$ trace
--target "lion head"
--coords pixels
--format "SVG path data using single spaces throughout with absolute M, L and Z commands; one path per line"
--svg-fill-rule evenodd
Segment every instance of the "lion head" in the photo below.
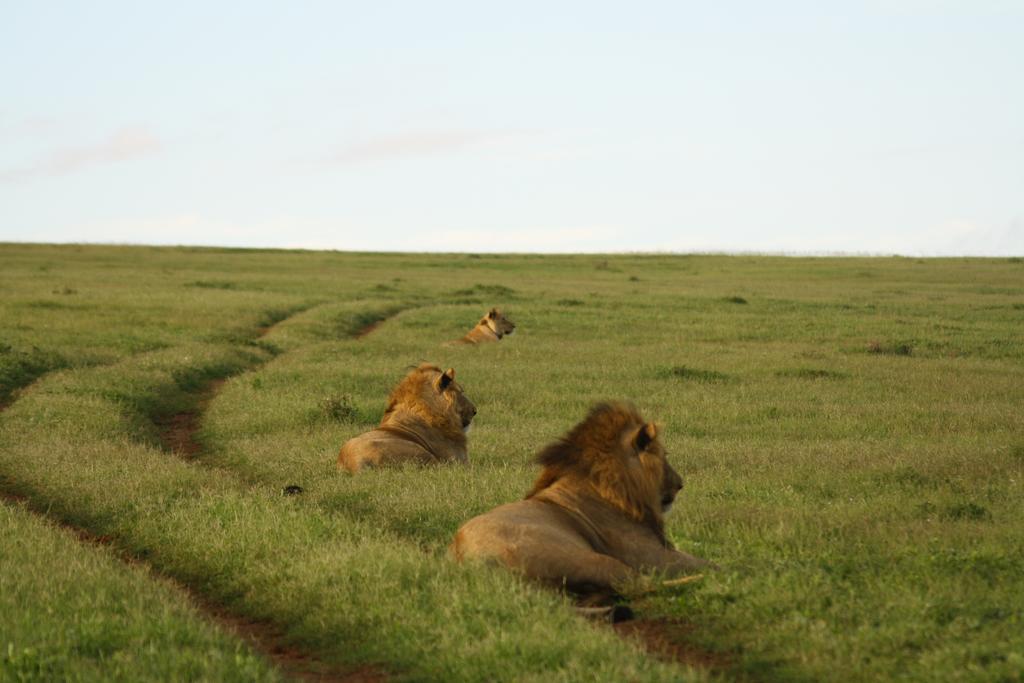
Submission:
M 497 308 L 491 308 L 485 316 L 481 320 L 479 324 L 487 327 L 500 339 L 505 336 L 513 334 L 515 330 L 515 324 L 510 320 Z
M 571 429 L 567 434 L 540 451 L 536 460 L 544 468 L 526 498 L 531 498 L 550 486 L 560 482 L 576 490 L 588 491 L 617 508 L 627 516 L 653 528 L 663 540 L 663 515 L 670 508 L 683 484 L 680 476 L 668 462 L 665 450 L 658 437 L 658 428 L 654 423 L 645 421 L 633 404 L 621 402 L 605 402 L 594 406 L 586 418 Z
M 466 396 L 461 385 L 455 381 L 455 371 L 453 367 L 443 372 L 438 366 L 427 363 L 423 363 L 409 372 L 390 394 L 381 425 L 386 423 L 390 415 L 400 408 L 416 414 L 428 424 L 448 434 L 463 434 L 469 430 L 473 418 L 477 412 L 476 407 Z

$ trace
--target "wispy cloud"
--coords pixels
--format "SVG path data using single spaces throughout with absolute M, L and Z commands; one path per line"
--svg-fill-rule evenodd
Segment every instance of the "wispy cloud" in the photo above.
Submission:
M 0 171 L 0 182 L 20 182 L 39 177 L 57 176 L 72 173 L 91 166 L 127 161 L 152 155 L 160 150 L 160 142 L 153 134 L 143 128 L 125 128 L 115 133 L 103 142 L 89 146 L 74 147 L 56 150 L 38 161 L 22 166 Z
M 529 133 L 528 131 L 500 130 L 453 130 L 434 130 L 412 131 L 394 135 L 377 137 L 372 139 L 347 145 L 328 157 L 327 162 L 343 164 L 409 158 L 442 154 L 502 141 Z

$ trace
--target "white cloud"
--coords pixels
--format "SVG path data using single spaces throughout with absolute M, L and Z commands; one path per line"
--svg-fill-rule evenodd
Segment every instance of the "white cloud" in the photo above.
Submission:
M 432 130 L 410 131 L 398 134 L 379 137 L 347 145 L 328 157 L 327 162 L 345 164 L 417 157 L 448 153 L 472 147 L 503 141 L 526 134 L 526 131 L 497 131 L 453 129 L 449 130 Z
M 952 224 L 946 235 L 942 248 L 944 253 L 960 255 L 977 255 L 981 256 L 998 255 L 1024 255 L 1024 219 L 1019 218 L 1011 221 L 1005 228 L 982 227 L 964 223 Z
M 20 167 L 0 171 L 0 182 L 20 182 L 39 177 L 56 176 L 75 172 L 91 166 L 126 161 L 145 157 L 157 153 L 160 148 L 160 141 L 147 130 L 140 128 L 125 128 L 115 133 L 106 140 L 96 145 L 67 148 L 54 151 L 39 161 Z

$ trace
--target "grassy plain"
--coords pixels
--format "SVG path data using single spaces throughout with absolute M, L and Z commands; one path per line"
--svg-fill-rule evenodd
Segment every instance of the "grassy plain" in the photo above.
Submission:
M 1020 259 L 790 258 L 707 256 L 565 256 L 397 255 L 237 250 L 0 245 L 0 406 L 0 490 L 28 497 L 35 508 L 101 536 L 234 612 L 277 624 L 289 642 L 339 666 L 372 665 L 397 680 L 1020 680 L 1024 673 L 1024 267 Z M 608 629 L 575 618 L 561 599 L 494 570 L 451 565 L 444 549 L 462 520 L 524 494 L 533 479 L 532 453 L 575 423 L 593 401 L 628 398 L 663 426 L 670 457 L 688 483 L 667 524 L 676 545 L 724 565 L 701 582 L 634 602 L 640 618 L 673 625 L 665 634 L 707 654 L 705 667 L 659 661 Z M 381 471 L 350 477 L 333 468 L 339 444 L 378 422 L 386 394 L 408 366 L 423 360 L 452 367 L 480 411 L 470 438 L 471 467 Z M 217 378 L 227 378 L 202 415 L 194 459 L 176 457 L 160 445 L 160 419 L 197 405 L 201 393 Z M 481 348 L 447 347 L 493 305 L 502 306 L 518 326 L 515 337 Z M 28 553 L 23 562 L 42 577 L 55 569 Z M 40 631 L 41 646 L 75 648 Z M 37 532 L 22 525 L 7 532 L 23 539 Z M 292 483 L 306 490 L 297 498 L 280 495 Z M 13 671 L 10 654 L 0 665 L 0 677 Z M 39 623 L 60 618 L 40 609 Z
M 210 624 L 188 606 L 189 601 L 179 590 L 139 567 L 127 567 L 105 550 L 85 544 L 69 532 L 31 515 L 19 505 L 4 504 L 0 506 L 0 619 L 3 636 L 0 666 L 0 680 L 107 681 L 169 680 L 276 681 L 281 678 L 241 641 Z

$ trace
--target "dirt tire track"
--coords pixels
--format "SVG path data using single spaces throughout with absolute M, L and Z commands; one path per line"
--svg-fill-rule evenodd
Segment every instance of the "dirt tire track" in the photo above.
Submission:
M 385 318 L 369 324 L 362 328 L 352 336 L 356 339 L 361 339 L 372 333 L 374 331 L 384 322 L 389 318 Z
M 354 339 L 363 339 L 374 331 L 383 324 L 393 319 L 404 312 L 420 307 L 415 305 L 411 305 L 397 309 L 386 315 L 365 325 L 350 336 Z
M 691 668 L 701 669 L 720 674 L 728 671 L 733 665 L 732 658 L 722 654 L 711 652 L 687 642 L 688 636 L 698 629 L 696 625 L 682 620 L 664 617 L 639 618 L 614 624 L 612 628 L 622 638 L 638 641 L 645 651 L 661 659 L 676 662 Z
M 194 394 L 197 398 L 196 403 L 187 410 L 167 415 L 159 415 L 152 418 L 160 435 L 160 440 L 165 450 L 189 461 L 195 461 L 203 451 L 203 446 L 196 438 L 204 416 L 211 403 L 231 376 L 227 376 L 212 380 Z M 411 309 L 401 308 L 363 327 L 353 335 L 351 339 L 362 339 L 400 313 Z M 277 327 L 292 317 L 315 307 L 315 305 L 295 310 L 271 325 L 262 325 L 256 328 L 255 341 L 264 338 Z M 267 364 L 272 358 L 268 358 L 252 365 L 243 372 L 257 369 Z
M 230 612 L 227 608 L 120 547 L 111 537 L 97 535 L 34 508 L 30 499 L 0 490 L 0 500 L 21 505 L 74 534 L 82 543 L 104 547 L 127 565 L 141 568 L 185 596 L 199 614 L 242 639 L 270 662 L 284 676 L 295 680 L 350 683 L 380 683 L 390 678 L 381 668 L 366 665 L 355 668 L 340 668 L 324 662 L 311 653 L 286 643 L 280 629 L 272 622 L 253 619 Z M 651 655 L 689 667 L 720 673 L 729 669 L 732 663 L 728 657 L 686 644 L 685 639 L 696 627 L 683 621 L 666 618 L 633 619 L 611 626 L 620 637 L 636 640 Z M 188 462 L 194 462 L 202 455 L 203 447 L 196 437 L 207 409 L 233 374 L 211 380 L 193 394 L 196 402 L 187 410 L 152 418 L 164 449 Z M 361 340 L 406 309 L 401 309 L 368 324 L 351 336 Z M 262 339 L 280 323 L 307 309 L 300 309 L 272 324 L 257 326 L 254 340 Z M 240 372 L 260 368 L 279 354 L 273 354 L 270 358 L 254 363 Z M 13 398 L 5 404 L 0 404 L 0 412 L 13 402 Z
M 229 375 L 211 380 L 196 391 L 190 392 L 195 399 L 194 404 L 187 409 L 175 413 L 151 416 L 151 420 L 157 428 L 160 442 L 164 450 L 191 462 L 197 459 L 203 449 L 196 437 L 207 409 L 228 379 L 237 374 L 263 366 L 280 353 L 272 352 L 271 358 L 253 363 L 252 365 Z M 254 341 L 261 340 L 278 325 L 295 316 L 316 306 L 309 306 L 299 308 L 270 324 L 260 324 L 255 329 Z
M 172 414 L 155 416 L 151 419 L 157 427 L 161 444 L 165 450 L 189 461 L 195 461 L 204 449 L 196 438 L 206 411 L 223 386 L 231 376 L 213 379 L 193 394 L 196 398 L 195 404 L 188 409 Z M 352 339 L 362 339 L 376 330 L 379 326 L 410 308 L 402 308 L 364 326 L 352 335 Z M 305 308 L 296 311 L 272 324 L 257 326 L 255 339 L 262 339 L 278 325 L 292 317 L 311 309 Z M 247 370 L 259 368 L 271 359 L 252 364 Z
M 284 677 L 296 680 L 326 683 L 380 683 L 389 679 L 388 674 L 381 669 L 366 665 L 355 667 L 341 667 L 324 662 L 306 652 L 287 643 L 278 627 L 270 622 L 237 615 L 136 555 L 132 555 L 108 536 L 99 536 L 39 509 L 30 498 L 0 490 L 0 502 L 14 506 L 18 506 L 72 534 L 82 543 L 102 548 L 128 567 L 142 571 L 181 594 L 185 598 L 184 602 L 190 606 L 202 617 L 246 642 L 255 651 L 271 663 Z
M 379 683 L 390 678 L 383 670 L 370 666 L 363 666 L 356 669 L 338 670 L 318 659 L 311 653 L 284 643 L 280 630 L 272 622 L 255 620 L 233 614 L 225 607 L 199 594 L 188 586 L 147 565 L 151 571 L 172 583 L 190 597 L 194 605 L 204 614 L 251 644 L 253 648 L 272 661 L 284 675 L 301 680 L 313 681 L 355 683 Z M 224 385 L 233 375 L 211 380 L 193 394 L 196 398 L 194 405 L 185 411 L 153 418 L 164 449 L 188 462 L 195 462 L 205 449 L 196 437 L 205 413 Z M 263 339 L 279 324 L 309 308 L 303 308 L 271 324 L 257 327 L 255 340 Z M 255 363 L 236 374 L 262 367 L 279 354 L 275 353 L 269 358 Z M 76 530 L 84 540 L 103 543 L 104 539 L 91 538 L 87 531 Z M 360 336 L 367 334 L 385 319 L 371 324 Z M 129 558 L 125 561 L 142 562 L 137 558 Z
M 195 405 L 188 410 L 168 415 L 154 417 L 153 422 L 158 430 L 161 443 L 165 450 L 189 461 L 194 461 L 201 453 L 203 448 L 196 438 L 203 417 L 209 405 L 229 378 L 219 378 L 211 381 L 195 394 L 197 398 Z
M 187 602 L 203 617 L 245 641 L 288 679 L 326 683 L 380 683 L 390 678 L 383 669 L 374 666 L 342 667 L 323 661 L 310 652 L 286 643 L 281 630 L 273 622 L 254 619 L 237 614 L 139 557 L 118 546 L 114 538 L 94 534 L 65 520 L 51 515 L 48 510 L 37 507 L 29 497 L 12 493 L 8 489 L 14 483 L 6 478 L 0 478 L 0 500 L 7 504 L 18 505 L 70 532 L 82 543 L 102 547 L 130 567 L 140 568 L 185 596 Z M 164 449 L 189 462 L 196 460 L 203 450 L 196 437 L 204 412 L 230 376 L 212 380 L 194 394 L 198 399 L 190 409 L 176 413 L 152 418 Z M 254 339 L 262 339 L 278 324 L 309 308 L 302 308 L 271 324 L 257 327 Z M 0 404 L 0 412 L 9 406 L 47 373 L 43 373 Z M 250 370 L 269 362 L 269 358 L 245 369 Z
M 619 637 L 638 641 L 646 652 L 658 658 L 682 664 L 687 667 L 719 672 L 728 669 L 731 663 L 726 657 L 685 643 L 685 636 L 693 632 L 696 627 L 683 621 L 666 618 L 638 619 L 613 624 L 613 629 Z M 196 438 L 203 417 L 210 404 L 230 377 L 223 377 L 211 381 L 195 393 L 197 399 L 193 408 L 171 415 L 154 418 L 165 450 L 191 462 L 201 455 L 203 447 Z M 230 623 L 236 633 L 243 634 L 252 642 L 265 643 L 267 624 L 251 623 L 244 619 L 229 614 L 217 605 L 207 602 L 203 610 L 218 619 Z M 407 309 L 400 309 L 387 316 L 369 323 L 352 335 L 353 339 L 363 339 L 383 324 Z M 382 681 L 387 679 L 378 669 L 366 668 L 367 678 L 346 679 L 357 683 Z M 258 327 L 257 338 L 264 337 L 285 318 L 272 325 Z M 301 659 L 305 656 L 294 650 L 283 654 L 287 660 Z M 248 370 L 258 368 L 272 359 L 255 363 Z M 201 602 L 186 585 L 180 587 Z M 261 652 L 266 651 L 261 647 L 253 646 Z M 270 648 L 277 647 L 270 641 Z

